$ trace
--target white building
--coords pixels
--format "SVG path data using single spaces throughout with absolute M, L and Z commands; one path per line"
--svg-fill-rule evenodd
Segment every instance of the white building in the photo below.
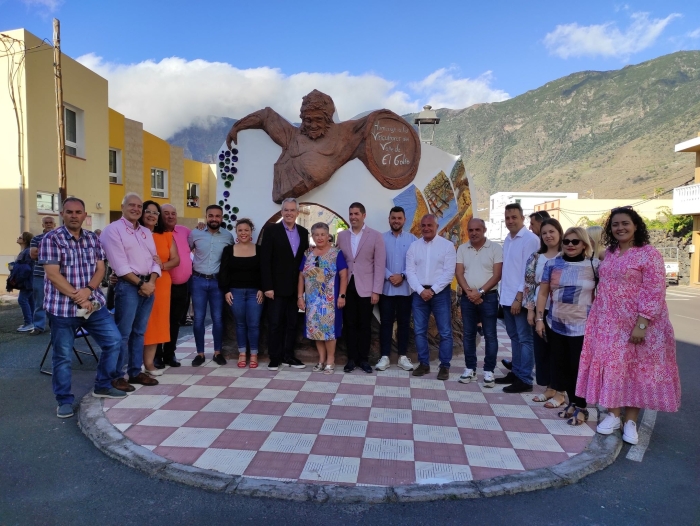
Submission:
M 529 226 L 529 215 L 535 211 L 535 206 L 547 201 L 552 201 L 558 199 L 578 199 L 578 193 L 558 192 L 498 192 L 490 196 L 489 211 L 489 219 L 487 222 L 487 238 L 497 241 L 503 241 L 508 233 L 504 220 L 505 206 L 511 203 L 519 203 L 523 209 L 526 219 L 525 224 Z

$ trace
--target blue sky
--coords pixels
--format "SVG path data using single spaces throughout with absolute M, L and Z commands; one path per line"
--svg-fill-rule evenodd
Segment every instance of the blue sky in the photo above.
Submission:
M 63 51 L 110 79 L 110 104 L 164 136 L 200 118 L 215 114 L 236 117 L 268 104 L 293 121 L 298 110 L 300 97 L 316 86 L 335 98 L 341 120 L 381 105 L 403 113 L 430 102 L 437 106 L 462 107 L 475 103 L 503 100 L 540 86 L 548 81 L 578 71 L 616 69 L 679 50 L 700 48 L 700 4 L 686 1 L 588 2 L 539 1 L 535 2 L 413 1 L 302 1 L 218 2 L 147 1 L 0 0 L 0 30 L 22 27 L 41 37 L 51 37 L 51 17 L 61 19 Z M 172 112 L 174 105 L 188 107 L 180 112 Z

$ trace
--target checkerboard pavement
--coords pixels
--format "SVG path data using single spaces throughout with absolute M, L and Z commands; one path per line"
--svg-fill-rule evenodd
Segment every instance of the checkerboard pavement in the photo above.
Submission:
M 262 362 L 260 369 L 238 369 L 235 359 L 222 367 L 212 362 L 212 341 L 209 334 L 206 339 L 208 361 L 201 368 L 187 365 L 194 356 L 194 341 L 179 344 L 177 357 L 183 360 L 183 367 L 166 369 L 157 387 L 140 387 L 124 400 L 106 400 L 103 407 L 107 417 L 126 437 L 161 456 L 174 461 L 229 474 L 288 481 L 389 486 L 417 483 L 439 483 L 474 480 L 555 465 L 582 451 L 593 438 L 597 414 L 591 408 L 591 422 L 574 428 L 540 403 L 532 402 L 533 395 L 544 390 L 539 387 L 529 394 L 504 394 L 501 386 L 486 388 L 482 385 L 483 341 L 478 350 L 478 383 L 462 384 L 456 382 L 463 368 L 460 357 L 453 361 L 449 382 L 437 381 L 435 363 L 430 374 L 416 379 L 394 365 L 387 370 L 369 375 L 359 370 L 345 375 L 340 366 L 332 376 L 313 372 L 309 369 L 268 371 Z M 510 343 L 503 327 L 499 327 L 499 359 L 510 356 Z

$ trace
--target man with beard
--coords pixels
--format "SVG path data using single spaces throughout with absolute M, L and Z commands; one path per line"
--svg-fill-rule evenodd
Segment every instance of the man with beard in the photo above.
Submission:
M 299 197 L 328 181 L 339 168 L 351 160 L 359 157 L 372 172 L 367 160 L 361 154 L 361 145 L 371 130 L 372 124 L 379 115 L 401 119 L 387 110 L 379 110 L 359 119 L 337 123 L 333 121 L 335 107 L 332 98 L 325 94 L 314 90 L 303 98 L 300 115 L 302 122 L 300 127 L 294 126 L 268 106 L 241 119 L 234 124 L 227 136 L 226 142 L 229 149 L 237 142 L 238 132 L 249 129 L 263 129 L 275 143 L 282 147 L 282 153 L 275 164 L 272 197 L 274 202 L 280 203 L 287 197 Z M 402 178 L 398 178 L 388 183 L 375 175 L 381 184 L 388 188 L 402 188 L 412 181 L 416 170 Z
M 380 336 L 381 358 L 377 364 L 375 369 L 382 371 L 390 367 L 390 356 L 394 321 L 397 321 L 397 346 L 399 357 L 398 366 L 407 371 L 412 371 L 414 367 L 410 360 L 406 355 L 407 351 L 410 326 L 411 306 L 411 291 L 406 278 L 406 254 L 411 244 L 417 239 L 412 233 L 402 231 L 406 220 L 404 208 L 396 206 L 391 209 L 389 218 L 390 230 L 383 234 L 386 254 L 386 264 L 383 289 L 379 302 L 381 321 Z
M 214 347 L 214 354 L 213 361 L 219 365 L 225 365 L 226 361 L 221 354 L 223 330 L 223 294 L 218 285 L 218 276 L 222 254 L 225 247 L 233 244 L 234 240 L 230 231 L 220 229 L 223 215 L 223 208 L 217 205 L 209 205 L 206 209 L 206 229 L 202 230 L 194 229 L 188 236 L 188 245 L 194 252 L 191 292 L 194 314 L 193 333 L 194 333 L 197 355 L 192 362 L 192 366 L 200 366 L 205 362 L 204 345 L 205 320 L 208 304 L 213 325 L 212 332 Z
M 28 334 L 33 335 L 39 335 L 43 333 L 46 327 L 46 312 L 44 306 L 44 284 L 45 272 L 42 264 L 37 262 L 34 266 L 33 277 L 33 293 L 35 309 L 33 315 L 33 330 Z M 51 216 L 43 216 L 42 221 L 43 233 L 31 239 L 30 246 L 30 258 L 36 261 L 38 258 L 39 248 L 44 237 L 55 228 L 55 219 Z

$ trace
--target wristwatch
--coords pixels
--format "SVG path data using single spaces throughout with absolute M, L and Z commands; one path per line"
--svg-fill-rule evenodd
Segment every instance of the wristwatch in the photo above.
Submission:
M 91 285 L 87 284 L 86 287 L 87 288 L 92 292 L 95 292 L 95 287 L 94 289 Z
M 346 298 L 346 294 L 340 294 L 339 297 L 340 298 L 344 299 Z
M 406 276 L 405 273 L 401 273 L 402 280 L 406 280 Z
M 647 328 L 647 325 L 643 323 L 639 323 L 638 326 L 639 329 L 644 330 Z
M 140 279 L 137 285 L 137 288 L 140 289 L 143 285 L 145 282 L 144 280 Z
M 478 291 L 479 293 L 482 297 L 485 296 L 486 292 L 482 289 L 484 288 L 479 288 Z

